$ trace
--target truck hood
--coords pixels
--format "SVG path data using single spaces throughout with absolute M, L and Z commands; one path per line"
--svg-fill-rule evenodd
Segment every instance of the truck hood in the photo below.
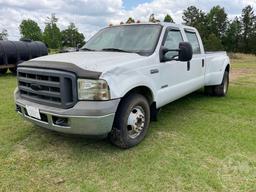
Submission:
M 100 51 L 98 52 L 83 51 L 79 52 L 66 53 L 50 55 L 30 60 L 30 61 L 34 63 L 37 62 L 41 62 L 45 63 L 47 62 L 52 63 L 50 62 L 59 63 L 61 66 L 61 63 L 68 63 L 73 64 L 82 69 L 90 71 L 101 72 L 101 73 L 112 69 L 118 66 L 128 64 L 139 60 L 145 58 L 144 56 L 141 56 L 135 53 L 110 52 L 102 52 Z

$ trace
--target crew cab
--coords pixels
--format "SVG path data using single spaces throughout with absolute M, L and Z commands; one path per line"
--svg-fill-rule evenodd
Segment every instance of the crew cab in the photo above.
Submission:
M 16 111 L 26 119 L 41 127 L 56 131 L 65 133 L 95 136 L 108 136 L 113 144 L 122 148 L 130 148 L 140 143 L 148 132 L 150 121 L 156 120 L 159 109 L 165 105 L 203 87 L 208 95 L 219 96 L 225 96 L 228 90 L 229 80 L 230 62 L 226 52 L 218 52 L 206 53 L 198 31 L 192 27 L 167 23 L 141 23 L 105 27 L 101 30 L 88 41 L 85 46 L 77 52 L 64 53 L 40 57 L 23 63 L 18 66 L 17 73 L 18 85 L 14 94 L 16 105 Z

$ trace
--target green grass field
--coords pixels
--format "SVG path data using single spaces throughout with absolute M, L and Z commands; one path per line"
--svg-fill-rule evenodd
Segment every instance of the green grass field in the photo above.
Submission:
M 113 146 L 106 140 L 97 140 L 60 134 L 39 128 L 25 121 L 14 112 L 13 91 L 16 85 L 16 78 L 10 74 L 0 77 L 0 191 L 111 191 L 129 192 L 134 191 L 214 191 L 256 191 L 256 57 L 252 56 L 238 55 L 232 60 L 233 72 L 228 96 L 224 98 L 208 97 L 203 95 L 203 91 L 198 91 L 163 108 L 159 116 L 159 121 L 151 123 L 150 130 L 145 140 L 137 147 L 127 150 L 121 150 Z

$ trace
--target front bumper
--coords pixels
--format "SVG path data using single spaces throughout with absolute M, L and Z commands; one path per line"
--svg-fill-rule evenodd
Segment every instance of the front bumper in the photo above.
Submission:
M 106 135 L 110 132 L 112 128 L 115 115 L 120 99 L 113 100 L 107 101 L 80 101 L 73 107 L 69 109 L 61 109 L 47 106 L 35 103 L 21 98 L 17 88 L 14 93 L 16 104 L 16 108 L 17 112 L 23 116 L 27 120 L 41 127 L 42 127 L 59 132 L 66 133 L 84 135 L 99 136 Z M 26 110 L 26 106 L 31 106 L 39 108 L 41 120 L 34 118 L 29 116 Z

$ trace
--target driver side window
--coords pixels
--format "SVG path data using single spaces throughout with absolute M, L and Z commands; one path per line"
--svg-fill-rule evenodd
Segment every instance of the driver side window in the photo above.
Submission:
M 178 30 L 171 30 L 167 32 L 167 34 L 166 39 L 164 43 L 164 47 L 168 49 L 179 49 L 179 43 L 182 42 L 183 42 L 183 38 L 181 32 Z M 174 56 L 178 54 L 179 53 L 174 51 L 170 51 L 168 52 L 167 52 L 165 56 L 167 57 L 165 58 L 170 58 L 170 59 Z

